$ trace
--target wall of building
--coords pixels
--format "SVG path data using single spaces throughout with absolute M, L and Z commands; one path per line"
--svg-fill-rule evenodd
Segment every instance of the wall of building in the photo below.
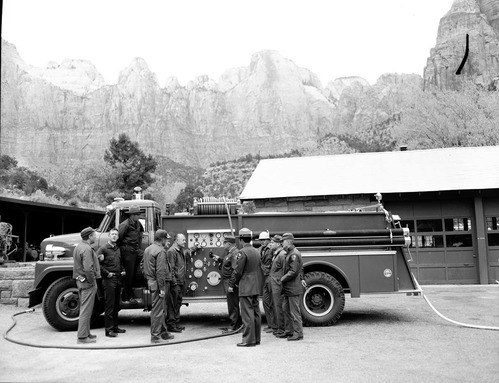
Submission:
M 373 205 L 376 203 L 371 201 L 369 196 L 365 195 L 360 195 L 358 196 L 353 195 L 349 196 L 321 196 L 293 197 L 269 199 L 257 200 L 254 201 L 256 209 L 256 212 L 285 212 L 308 211 L 316 212 L 335 211 L 342 211 L 355 209 L 365 206 Z
M 34 284 L 35 264 L 33 263 L 15 263 L 15 267 L 0 267 L 0 304 L 5 304 L 14 305 L 20 307 L 28 307 L 29 301 L 29 297 L 28 292 L 32 289 Z

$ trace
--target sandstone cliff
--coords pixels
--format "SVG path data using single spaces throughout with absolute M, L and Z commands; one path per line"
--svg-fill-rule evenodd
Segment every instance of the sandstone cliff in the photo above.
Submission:
M 440 89 L 457 89 L 462 78 L 467 77 L 473 78 L 476 83 L 486 87 L 495 82 L 499 82 L 499 0 L 455 0 L 450 10 L 440 21 L 436 44 L 431 50 L 423 75 L 425 88 L 436 87 Z M 456 74 L 465 54 L 467 33 L 469 37 L 469 51 L 467 59 L 460 76 Z

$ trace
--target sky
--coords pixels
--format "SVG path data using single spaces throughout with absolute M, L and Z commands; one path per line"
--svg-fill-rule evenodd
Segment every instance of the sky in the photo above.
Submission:
M 422 74 L 431 49 L 435 46 L 439 21 L 451 7 L 453 0 L 206 0 L 3 0 L 2 25 L 2 38 L 15 45 L 22 59 L 28 64 L 44 68 L 50 61 L 60 63 L 65 59 L 82 59 L 92 62 L 108 84 L 116 84 L 120 73 L 137 57 L 143 58 L 157 76 L 160 86 L 164 86 L 168 77 L 176 76 L 182 86 L 201 75 L 207 75 L 216 82 L 226 69 L 248 66 L 254 53 L 269 49 L 278 51 L 282 56 L 318 75 L 323 85 L 339 77 L 361 76 L 372 84 L 383 74 L 389 72 Z

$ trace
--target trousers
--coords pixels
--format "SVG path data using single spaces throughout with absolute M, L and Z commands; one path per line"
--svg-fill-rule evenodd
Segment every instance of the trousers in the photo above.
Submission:
M 79 314 L 77 335 L 79 339 L 87 338 L 90 334 L 90 325 L 97 288 L 97 284 L 95 283 L 90 287 L 86 288 L 82 288 L 83 284 L 77 280 L 76 282 L 78 289 L 80 304 L 80 310 Z
M 286 296 L 285 294 L 283 297 L 283 310 L 285 318 L 286 333 L 291 334 L 298 336 L 303 337 L 303 330 L 301 314 L 300 306 L 299 305 L 300 295 Z
M 274 313 L 273 302 L 271 288 L 271 281 L 269 276 L 266 276 L 264 281 L 263 290 L 263 297 L 262 295 L 263 306 L 267 322 L 267 326 L 275 330 L 277 326 Z
M 259 300 L 258 295 L 254 295 L 250 296 L 241 296 L 239 297 L 241 308 L 241 314 L 242 320 L 244 327 L 242 338 L 242 342 L 251 344 L 260 343 L 261 335 L 261 315 L 259 305 Z
M 129 300 L 134 297 L 132 286 L 136 273 L 138 265 L 138 255 L 139 251 L 138 247 L 131 246 L 124 244 L 120 249 L 124 267 L 126 272 L 124 284 L 123 295 L 123 300 L 125 301 Z
M 118 327 L 118 313 L 120 309 L 120 300 L 121 276 L 117 274 L 110 278 L 103 277 L 102 282 L 104 292 L 105 304 L 105 331 L 108 332 Z

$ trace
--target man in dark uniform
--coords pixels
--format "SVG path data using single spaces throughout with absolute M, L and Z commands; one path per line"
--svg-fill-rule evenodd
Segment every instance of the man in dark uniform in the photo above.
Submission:
M 152 300 L 152 307 L 150 315 L 151 327 L 151 343 L 162 343 L 175 337 L 168 333 L 164 325 L 165 321 L 165 315 L 166 305 L 165 298 L 169 293 L 170 282 L 166 280 L 171 279 L 171 272 L 166 257 L 166 251 L 165 247 L 169 244 L 169 235 L 165 230 L 159 229 L 154 233 L 154 243 L 147 247 L 144 253 L 143 262 L 144 277 L 146 278 L 148 287 L 151 292 Z
M 277 326 L 275 322 L 271 291 L 270 280 L 269 276 L 272 263 L 272 257 L 273 253 L 270 244 L 270 237 L 268 231 L 262 231 L 259 236 L 259 240 L 262 241 L 259 250 L 261 258 L 261 267 L 263 274 L 263 293 L 262 298 L 265 315 L 267 322 L 267 328 L 263 331 L 270 333 L 277 330 Z
M 96 343 L 96 335 L 90 334 L 90 322 L 97 290 L 97 279 L 101 278 L 100 269 L 100 265 L 95 252 L 91 246 L 96 241 L 96 233 L 92 228 L 88 227 L 80 232 L 82 240 L 76 247 L 73 253 L 73 278 L 75 278 L 79 296 L 80 306 L 77 337 L 77 343 Z
M 292 233 L 286 233 L 282 235 L 283 247 L 286 253 L 283 275 L 281 279 L 283 295 L 283 310 L 285 318 L 285 323 L 286 327 L 285 334 L 278 337 L 282 338 L 286 338 L 290 341 L 303 340 L 303 330 L 300 306 L 299 301 L 300 296 L 303 292 L 302 277 L 302 259 L 301 254 L 294 245 L 294 237 Z
M 232 292 L 229 292 L 229 282 L 236 268 L 237 262 L 237 258 L 239 251 L 235 244 L 236 240 L 234 236 L 227 236 L 224 240 L 223 245 L 227 253 L 222 261 L 217 255 L 214 255 L 215 261 L 221 262 L 222 278 L 224 289 L 226 293 L 228 311 L 230 322 L 230 326 L 229 331 L 233 331 L 238 329 L 241 327 L 242 323 L 239 305 L 239 290 L 237 285 L 234 285 Z
M 278 337 L 285 333 L 285 328 L 284 317 L 282 307 L 283 300 L 281 279 L 283 275 L 284 266 L 286 254 L 282 246 L 282 236 L 276 235 L 272 237 L 270 245 L 273 251 L 273 256 L 271 268 L 269 276 L 270 282 L 272 299 L 276 329 L 273 334 Z
M 105 300 L 105 335 L 108 337 L 116 337 L 118 333 L 124 333 L 127 331 L 118 327 L 118 313 L 120 309 L 121 276 L 125 274 L 124 267 L 122 261 L 119 247 L 117 245 L 119 234 L 117 229 L 114 228 L 109 231 L 109 241 L 97 250 L 97 256 L 100 260 L 103 287 Z
M 241 308 L 241 315 L 244 328 L 242 338 L 242 342 L 236 345 L 240 347 L 252 347 L 260 344 L 261 336 L 261 317 L 259 305 L 259 298 L 261 282 L 260 256 L 257 250 L 250 244 L 252 237 L 251 230 L 244 228 L 239 231 L 239 237 L 244 245 L 239 251 L 237 262 L 236 269 L 229 283 L 229 292 L 233 292 L 236 285 L 239 285 L 239 297 Z
M 182 303 L 185 283 L 186 265 L 186 256 L 185 251 L 186 243 L 186 239 L 182 232 L 174 235 L 174 243 L 167 251 L 167 260 L 172 271 L 172 280 L 170 286 L 170 292 L 166 299 L 167 301 L 167 317 L 166 322 L 168 331 L 173 332 L 181 332 L 186 328 L 182 326 L 179 326 L 180 320 L 180 310 Z
M 140 214 L 140 208 L 137 206 L 131 206 L 129 209 L 129 217 L 119 225 L 119 241 L 121 254 L 126 273 L 125 278 L 125 282 L 123 292 L 123 301 L 128 302 L 133 304 L 137 303 L 134 297 L 132 286 L 136 273 L 138 265 L 139 252 L 141 247 L 143 227 L 139 220 Z

